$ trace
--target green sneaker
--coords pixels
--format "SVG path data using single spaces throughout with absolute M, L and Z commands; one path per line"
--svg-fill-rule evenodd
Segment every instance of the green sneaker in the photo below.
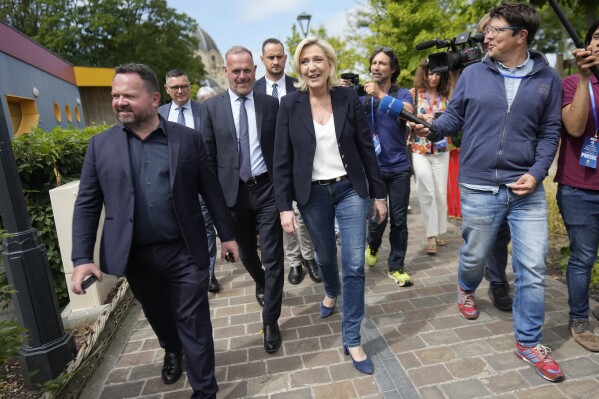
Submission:
M 378 249 L 375 249 L 369 246 L 367 246 L 365 254 L 365 258 L 366 264 L 370 267 L 374 267 L 376 264 L 378 260 Z
M 405 270 L 401 269 L 400 270 L 388 273 L 388 277 L 394 281 L 395 283 L 401 287 L 407 287 L 412 286 L 413 283 L 408 273 L 407 273 L 403 271 Z

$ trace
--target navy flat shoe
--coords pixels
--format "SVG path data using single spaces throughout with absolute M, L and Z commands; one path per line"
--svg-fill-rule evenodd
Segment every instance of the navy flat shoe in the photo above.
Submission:
M 320 307 L 320 317 L 322 318 L 326 318 L 330 316 L 335 312 L 336 308 L 336 303 L 331 307 L 329 307 L 325 306 L 323 302 L 321 302 Z
M 374 371 L 374 366 L 372 362 L 368 356 L 365 360 L 361 361 L 358 361 L 354 360 L 346 345 L 343 345 L 345 356 L 349 355 L 352 360 L 354 367 L 359 371 L 365 374 L 371 375 Z

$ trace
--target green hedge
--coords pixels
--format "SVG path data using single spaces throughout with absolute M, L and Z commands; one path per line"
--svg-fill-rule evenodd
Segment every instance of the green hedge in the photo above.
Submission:
M 93 135 L 105 130 L 107 126 L 94 126 L 83 129 L 69 129 L 57 128 L 50 132 L 38 130 L 13 138 L 12 144 L 32 226 L 36 229 L 46 247 L 54 281 L 56 294 L 60 307 L 65 306 L 69 302 L 67 286 L 64 277 L 64 273 L 49 195 L 49 190 L 71 181 L 79 179 L 84 156 L 89 140 Z

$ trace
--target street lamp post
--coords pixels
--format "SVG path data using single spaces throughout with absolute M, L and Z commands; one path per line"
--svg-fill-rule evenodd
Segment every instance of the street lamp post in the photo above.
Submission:
M 0 210 L 5 230 L 11 235 L 3 240 L 3 258 L 8 280 L 16 292 L 12 297 L 16 315 L 20 325 L 27 330 L 27 338 L 20 350 L 20 361 L 24 382 L 28 388 L 39 388 L 39 384 L 54 379 L 60 375 L 77 352 L 73 336 L 65 331 L 58 310 L 58 304 L 54 292 L 50 267 L 44 245 L 36 231 L 31 225 L 11 144 L 11 140 L 3 108 L 0 103 Z
M 301 30 L 304 36 L 304 38 L 306 38 L 309 32 L 309 26 L 312 15 L 304 12 L 303 12 L 297 16 L 297 20 Z

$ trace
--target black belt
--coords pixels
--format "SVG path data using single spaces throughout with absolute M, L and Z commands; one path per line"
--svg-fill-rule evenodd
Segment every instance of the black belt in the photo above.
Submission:
M 244 183 L 241 179 L 240 183 L 246 186 L 252 186 L 257 184 L 269 178 L 269 176 L 268 172 L 265 172 L 265 173 L 252 177 Z
M 317 180 L 312 182 L 312 184 L 327 185 L 332 183 L 341 181 L 347 178 L 347 175 L 344 175 L 336 178 L 325 180 Z

